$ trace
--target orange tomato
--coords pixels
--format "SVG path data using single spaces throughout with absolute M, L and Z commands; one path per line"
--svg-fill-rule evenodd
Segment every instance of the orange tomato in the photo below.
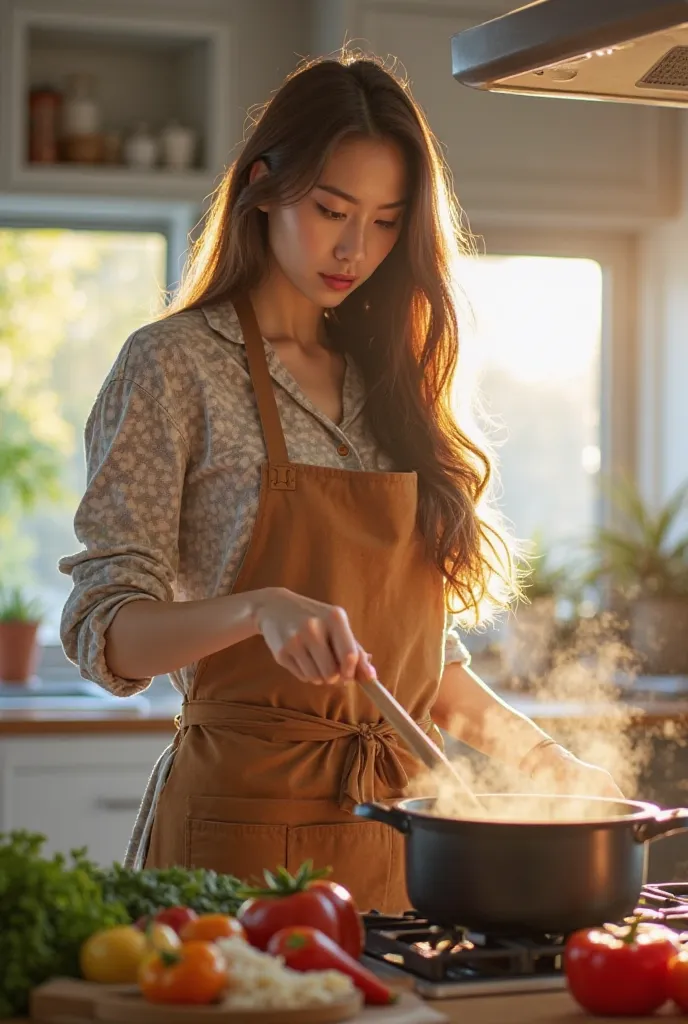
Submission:
M 204 1005 L 216 1001 L 227 986 L 228 979 L 225 959 L 219 949 L 212 942 L 191 941 L 182 945 L 178 950 L 151 954 L 141 964 L 138 975 L 139 987 L 144 998 L 151 1003 Z
M 246 939 L 244 928 L 238 920 L 230 916 L 219 913 L 208 913 L 200 916 L 194 920 L 187 922 L 179 933 L 183 942 L 199 940 L 212 942 L 223 938 L 238 937 Z
M 676 1004 L 683 1013 L 688 1013 L 688 948 L 684 948 L 668 962 L 668 995 Z

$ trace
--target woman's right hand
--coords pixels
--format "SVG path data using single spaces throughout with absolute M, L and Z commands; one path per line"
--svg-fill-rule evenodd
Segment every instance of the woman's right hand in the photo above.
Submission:
M 254 619 L 257 629 L 263 637 L 276 662 L 302 681 L 331 684 L 351 681 L 355 678 L 372 679 L 376 674 L 368 656 L 355 638 L 344 609 L 301 596 L 285 588 L 268 588 L 255 592 Z

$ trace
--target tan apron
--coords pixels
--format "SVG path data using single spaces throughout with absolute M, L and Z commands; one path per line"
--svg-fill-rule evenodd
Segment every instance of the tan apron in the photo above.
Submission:
M 357 684 L 317 685 L 301 682 L 276 663 L 262 637 L 257 635 L 201 661 L 182 711 L 174 761 L 156 810 L 145 866 L 207 867 L 245 879 L 262 879 L 263 870 L 285 865 L 291 872 L 310 857 L 317 867 L 333 867 L 331 877 L 351 890 L 360 908 L 395 912 L 409 907 L 404 878 L 404 837 L 385 825 L 353 817 L 354 804 L 402 797 L 420 767 Z M 417 524 L 417 474 L 352 471 L 289 462 L 261 334 L 250 303 L 244 298 L 235 301 L 268 455 L 263 467 L 257 520 L 233 593 L 278 586 L 346 609 L 354 635 L 371 655 L 380 679 L 433 738 L 442 741 L 429 716 L 437 694 L 443 658 L 444 588 L 442 575 L 428 557 Z

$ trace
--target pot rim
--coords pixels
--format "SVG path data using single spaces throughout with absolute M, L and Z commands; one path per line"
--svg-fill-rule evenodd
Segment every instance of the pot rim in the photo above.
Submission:
M 453 823 L 472 823 L 484 825 L 500 826 L 511 829 L 523 826 L 552 828 L 552 826 L 589 826 L 593 825 L 606 826 L 623 823 L 636 823 L 655 819 L 663 812 L 658 805 L 648 802 L 609 797 L 588 797 L 572 795 L 559 795 L 531 793 L 525 794 L 478 792 L 477 797 L 516 799 L 523 800 L 538 799 L 572 801 L 586 800 L 601 807 L 621 804 L 636 809 L 633 813 L 608 817 L 577 819 L 559 819 L 555 821 L 529 820 L 521 818 L 517 821 L 507 821 L 485 817 L 452 818 L 430 813 L 415 809 L 412 805 L 425 800 L 437 801 L 437 796 L 405 798 L 391 802 L 392 806 L 412 817 L 434 822 Z

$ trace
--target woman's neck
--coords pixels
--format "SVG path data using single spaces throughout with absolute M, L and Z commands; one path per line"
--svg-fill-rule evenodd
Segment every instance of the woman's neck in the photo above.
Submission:
M 326 335 L 322 308 L 316 305 L 299 292 L 274 263 L 265 278 L 256 288 L 251 291 L 250 296 L 262 335 L 269 341 L 291 340 L 305 351 L 326 345 Z

